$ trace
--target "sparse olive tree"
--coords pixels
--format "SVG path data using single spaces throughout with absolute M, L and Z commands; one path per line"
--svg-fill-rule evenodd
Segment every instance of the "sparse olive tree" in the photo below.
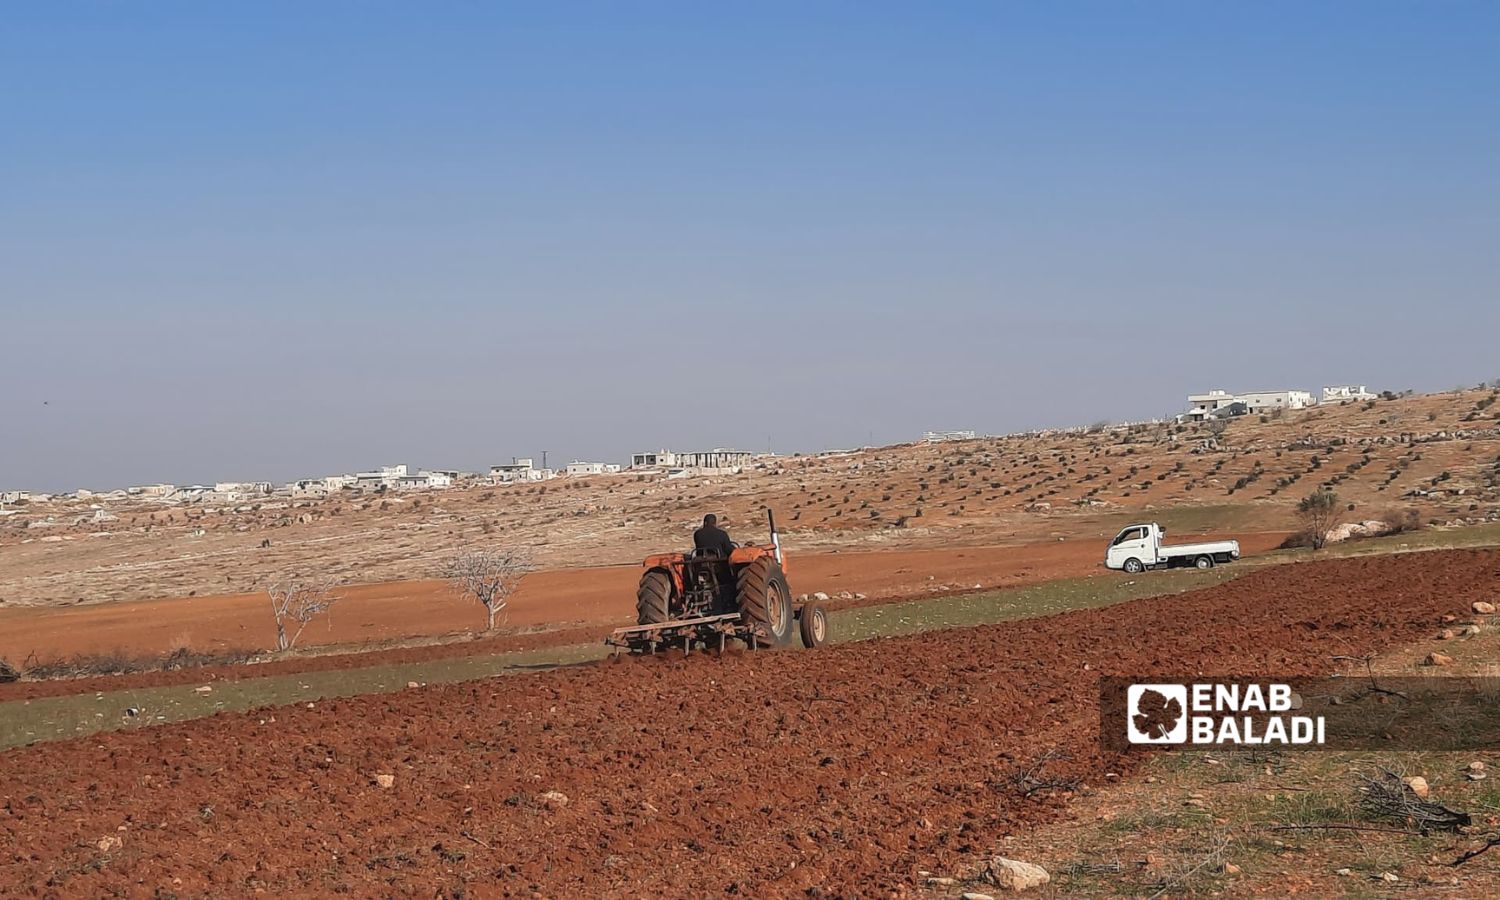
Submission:
M 1343 516 L 1343 509 L 1335 492 L 1325 489 L 1321 489 L 1306 496 L 1299 501 L 1297 508 L 1297 515 L 1306 539 L 1313 549 L 1322 549 L 1326 544 L 1329 532 L 1339 524 Z
M 486 611 L 486 631 L 493 631 L 497 617 L 505 610 L 509 599 L 524 576 L 533 569 L 529 554 L 523 549 L 487 548 L 463 551 L 448 561 L 443 570 L 444 577 L 451 581 L 458 592 L 479 602 Z
M 288 651 L 292 649 L 308 625 L 319 616 L 328 612 L 339 597 L 332 593 L 333 584 L 331 580 L 312 582 L 287 579 L 272 584 L 267 589 L 276 625 L 278 651 Z M 295 630 L 288 632 L 294 623 Z

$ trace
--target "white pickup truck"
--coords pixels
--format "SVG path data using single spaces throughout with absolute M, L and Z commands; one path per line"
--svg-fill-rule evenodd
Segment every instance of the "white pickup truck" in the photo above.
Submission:
M 1104 561 L 1107 568 L 1123 570 L 1134 575 L 1148 568 L 1164 568 L 1194 566 L 1200 569 L 1208 569 L 1219 563 L 1232 562 L 1240 557 L 1239 543 L 1234 540 L 1175 545 L 1162 545 L 1165 532 L 1154 522 L 1129 525 L 1120 532 L 1110 544 Z

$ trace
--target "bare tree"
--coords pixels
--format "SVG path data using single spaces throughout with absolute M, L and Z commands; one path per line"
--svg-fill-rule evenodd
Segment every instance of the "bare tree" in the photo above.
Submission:
M 1321 549 L 1326 545 L 1329 532 L 1340 523 L 1343 513 L 1337 494 L 1330 490 L 1322 489 L 1308 495 L 1298 502 L 1297 515 L 1302 525 L 1304 535 L 1314 550 Z
M 494 548 L 463 551 L 451 559 L 444 568 L 444 574 L 459 592 L 476 600 L 485 608 L 487 616 L 486 632 L 494 629 L 497 617 L 505 608 L 511 595 L 524 577 L 533 568 L 528 552 L 518 549 Z
M 320 615 L 327 613 L 339 598 L 332 593 L 332 581 L 322 581 L 316 583 L 287 579 L 272 584 L 267 589 L 276 623 L 278 651 L 287 651 L 293 648 L 308 624 Z M 296 623 L 295 630 L 289 636 L 288 631 L 290 623 Z

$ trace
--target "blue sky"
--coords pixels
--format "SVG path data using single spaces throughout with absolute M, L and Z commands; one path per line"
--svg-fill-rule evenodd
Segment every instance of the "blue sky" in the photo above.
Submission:
M 0 486 L 48 489 L 226 478 L 282 479 L 395 462 L 474 469 L 517 455 L 616 459 L 646 447 L 742 446 L 790 451 L 909 439 L 927 428 L 1014 429 L 1173 413 L 1188 392 L 1366 382 L 1376 389 L 1438 389 L 1500 377 L 1500 116 L 1500 7 L 1483 4 L 1352 3 L 148 4 L 58 2 L 11 7 L 0 27 L 0 310 Z

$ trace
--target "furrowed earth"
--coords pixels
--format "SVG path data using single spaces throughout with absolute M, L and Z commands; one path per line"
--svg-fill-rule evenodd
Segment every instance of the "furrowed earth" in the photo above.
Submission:
M 1097 787 L 1107 772 L 1130 773 L 1145 756 L 1106 754 L 1098 748 L 1097 678 L 1102 674 L 1149 677 L 1183 672 L 1309 674 L 1330 672 L 1335 655 L 1363 656 L 1428 636 L 1439 619 L 1500 595 L 1500 550 L 1452 550 L 1312 562 L 1267 568 L 1211 588 L 1022 621 L 796 651 L 637 659 L 237 714 L 22 748 L 0 754 L 0 882 L 10 894 L 71 896 L 341 892 L 356 895 L 745 895 L 919 893 L 928 889 L 921 871 L 969 872 L 1006 837 L 1068 812 L 1066 793 L 1030 800 L 1010 787 L 1011 776 L 1049 750 L 1068 751 L 1053 773 Z

